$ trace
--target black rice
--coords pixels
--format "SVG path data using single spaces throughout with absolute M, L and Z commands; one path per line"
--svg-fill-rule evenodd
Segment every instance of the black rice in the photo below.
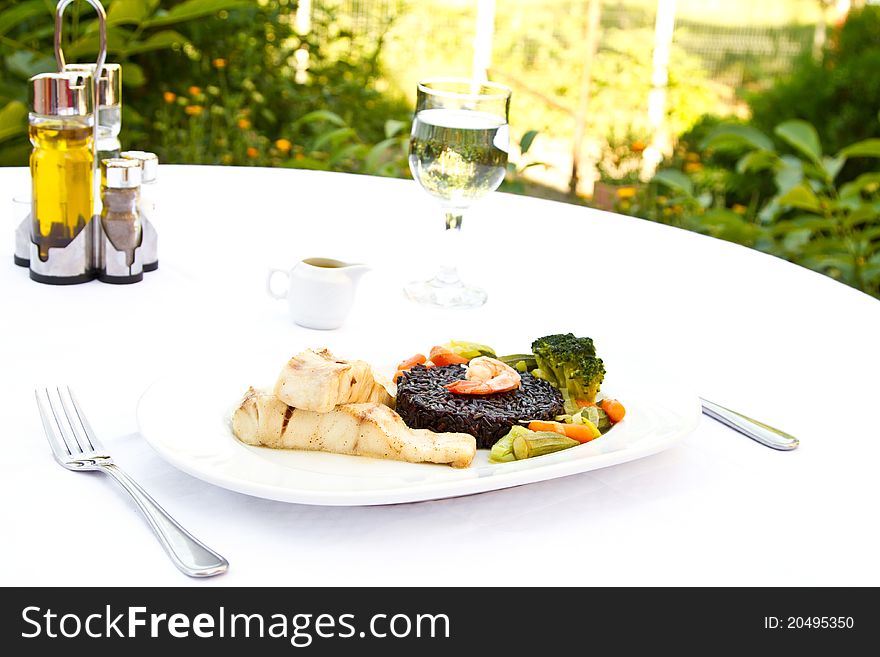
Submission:
M 465 377 L 465 368 L 459 364 L 428 368 L 418 365 L 404 373 L 398 382 L 396 409 L 408 426 L 418 429 L 429 429 L 436 432 L 461 432 L 473 435 L 479 448 L 489 448 L 520 420 L 533 419 L 550 420 L 564 412 L 562 395 L 550 384 L 527 373 L 521 373 L 521 386 L 513 391 L 484 395 L 468 395 L 454 394 L 442 386 Z

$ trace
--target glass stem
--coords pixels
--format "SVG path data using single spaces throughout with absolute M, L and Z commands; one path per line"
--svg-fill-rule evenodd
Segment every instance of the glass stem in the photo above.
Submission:
M 460 234 L 463 217 L 463 210 L 449 210 L 445 212 L 446 225 L 442 242 L 440 269 L 435 278 L 444 285 L 460 285 L 461 281 L 457 269 L 458 255 L 460 251 Z

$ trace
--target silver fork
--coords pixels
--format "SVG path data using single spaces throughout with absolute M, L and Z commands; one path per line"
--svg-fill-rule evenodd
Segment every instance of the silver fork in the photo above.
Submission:
M 57 462 L 67 469 L 75 471 L 99 471 L 107 474 L 131 495 L 163 547 L 178 569 L 190 577 L 207 577 L 224 573 L 228 567 L 228 561 L 196 539 L 180 525 L 138 484 L 114 464 L 113 460 L 96 437 L 69 386 L 65 391 L 56 387 L 53 394 L 48 388 L 34 391 L 45 432 Z

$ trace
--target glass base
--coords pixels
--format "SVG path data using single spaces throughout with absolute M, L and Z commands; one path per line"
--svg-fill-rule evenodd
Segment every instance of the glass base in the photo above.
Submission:
M 488 296 L 486 292 L 480 288 L 458 282 L 451 284 L 435 278 L 427 281 L 415 281 L 404 286 L 404 292 L 409 299 L 419 303 L 447 308 L 468 308 L 479 307 L 486 303 Z

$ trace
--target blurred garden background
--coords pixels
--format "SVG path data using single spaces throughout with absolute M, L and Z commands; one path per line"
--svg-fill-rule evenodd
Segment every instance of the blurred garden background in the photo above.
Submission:
M 153 150 L 167 163 L 293 167 L 409 178 L 406 156 L 416 81 L 421 77 L 446 75 L 486 77 L 512 86 L 511 129 L 514 142 L 505 190 L 607 209 L 715 236 L 780 256 L 880 298 L 880 10 L 880 3 L 853 0 L 297 0 L 107 0 L 110 60 L 123 64 L 124 101 L 122 142 L 125 147 Z M 0 166 L 27 164 L 27 78 L 52 69 L 53 0 L 0 0 Z M 94 11 L 81 1 L 66 11 L 65 51 L 69 60 L 90 61 L 98 48 Z

